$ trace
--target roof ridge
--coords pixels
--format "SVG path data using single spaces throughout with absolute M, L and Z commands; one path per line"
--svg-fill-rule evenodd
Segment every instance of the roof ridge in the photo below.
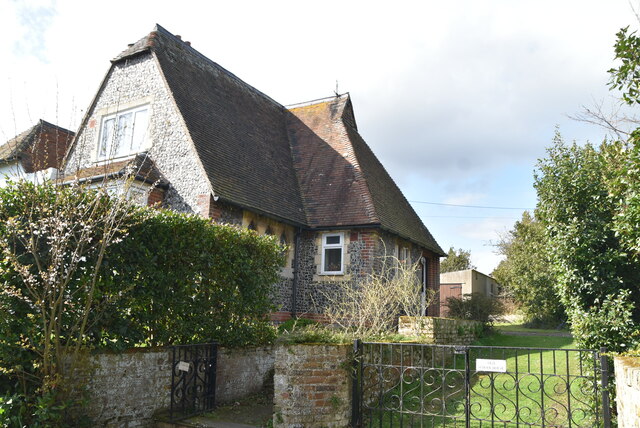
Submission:
M 349 92 L 346 92 L 342 94 L 337 94 L 333 96 L 325 97 L 308 101 L 285 105 L 284 107 L 289 110 L 295 108 L 304 107 L 312 105 L 319 104 L 332 101 L 333 100 L 345 97 L 350 98 Z
M 169 31 L 161 25 L 156 23 L 153 30 L 141 39 L 131 45 L 124 51 L 111 61 L 114 63 L 139 54 L 149 50 L 157 52 L 163 48 L 155 42 L 145 41 L 145 39 L 154 39 L 153 34 L 159 35 L 166 38 L 177 45 L 186 49 L 189 54 L 193 55 L 202 61 L 224 73 L 241 85 L 252 92 L 264 98 L 280 108 L 285 110 L 284 106 L 253 86 L 243 80 L 193 47 L 191 44 L 184 41 L 180 38 Z M 171 49 L 170 45 L 168 48 Z
M 383 173 L 395 189 L 391 190 L 395 195 L 400 197 L 410 212 L 410 216 L 404 218 L 415 220 L 427 237 L 427 241 L 419 242 L 416 237 L 412 237 L 408 234 L 403 233 L 397 225 L 394 227 L 385 226 L 386 220 L 380 217 L 376 203 L 376 199 L 370 189 L 370 177 L 366 177 L 374 171 L 365 172 L 363 168 L 363 173 L 365 176 L 365 181 L 371 195 L 376 215 L 380 220 L 383 229 L 389 230 L 408 240 L 417 242 L 432 251 L 441 255 L 446 255 L 429 230 L 424 224 L 402 191 L 373 151 L 364 140 L 357 130 L 347 124 L 347 129 L 354 133 L 360 139 L 362 144 L 358 143 L 358 149 L 356 149 L 350 134 L 348 138 L 354 148 L 354 155 L 358 158 L 357 151 L 362 149 L 368 153 L 361 153 L 366 156 L 371 156 L 376 165 L 371 167 L 376 168 Z M 384 204 L 384 201 L 378 199 L 378 203 Z M 394 207 L 399 210 L 402 207 Z M 358 164 L 362 163 L 358 159 Z

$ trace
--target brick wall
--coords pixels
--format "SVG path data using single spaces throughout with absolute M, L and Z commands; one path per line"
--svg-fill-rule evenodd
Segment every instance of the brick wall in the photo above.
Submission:
M 426 338 L 428 342 L 435 344 L 458 345 L 468 345 L 477 339 L 477 334 L 482 327 L 482 323 L 475 321 L 461 320 L 446 318 L 424 317 L 412 317 L 404 316 L 399 318 L 398 332 L 401 334 L 413 335 L 417 333 Z
M 614 357 L 617 400 L 618 424 L 618 428 L 636 428 L 640 427 L 640 357 Z
M 25 172 L 30 173 L 50 168 L 59 168 L 63 157 L 65 154 L 68 146 L 73 138 L 73 133 L 56 126 L 50 126 L 49 124 L 41 122 L 41 128 L 32 145 L 27 150 L 23 152 L 21 162 Z
M 281 345 L 276 348 L 274 386 L 274 427 L 336 428 L 349 426 L 351 411 L 351 388 L 350 365 L 352 358 L 352 345 Z

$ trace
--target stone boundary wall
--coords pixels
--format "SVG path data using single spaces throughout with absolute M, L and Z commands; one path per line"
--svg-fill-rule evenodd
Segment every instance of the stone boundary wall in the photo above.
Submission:
M 170 348 L 135 348 L 121 353 L 103 353 L 90 356 L 83 364 L 83 371 L 88 378 L 88 404 L 86 408 L 88 414 L 92 417 L 95 427 L 153 427 L 153 417 L 156 412 L 170 408 L 171 362 L 172 356 Z M 228 403 L 259 392 L 266 383 L 270 383 L 274 365 L 275 351 L 273 346 L 250 348 L 218 348 L 216 388 L 216 403 Z
M 434 344 L 455 345 L 468 345 L 477 339 L 483 328 L 483 324 L 477 321 L 463 320 L 448 318 L 424 317 L 415 317 L 403 316 L 399 318 L 398 331 L 400 334 L 413 335 L 418 334 L 424 337 L 430 342 Z
M 219 347 L 218 351 L 216 387 L 216 404 L 226 404 L 259 392 L 264 389 L 266 384 L 271 384 L 274 369 L 275 357 L 275 346 L 263 346 L 263 347 L 232 349 Z
M 635 428 L 640 427 L 640 357 L 614 357 L 617 400 L 618 424 L 618 428 Z
M 353 345 L 281 345 L 276 348 L 274 384 L 274 408 L 273 427 L 344 428 L 349 427 L 351 414 L 351 365 L 353 356 L 352 352 Z

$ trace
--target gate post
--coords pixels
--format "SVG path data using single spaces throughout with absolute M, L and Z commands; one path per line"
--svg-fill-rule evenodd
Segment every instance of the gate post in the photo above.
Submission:
M 607 347 L 601 347 L 599 353 L 600 357 L 601 371 L 602 404 L 603 408 L 603 416 L 604 428 L 610 428 L 611 424 L 610 405 L 610 400 L 608 386 L 608 379 L 609 375 L 608 364 L 607 356 L 605 355 L 607 351 Z
M 465 427 L 470 428 L 471 424 L 471 417 L 470 410 L 471 402 L 470 373 L 469 348 L 465 346 L 465 353 L 464 351 L 465 359 Z
M 362 387 L 361 383 L 362 377 L 362 344 L 360 339 L 355 339 L 353 347 L 352 376 L 352 408 L 351 427 L 360 427 L 362 422 L 361 407 L 361 401 Z

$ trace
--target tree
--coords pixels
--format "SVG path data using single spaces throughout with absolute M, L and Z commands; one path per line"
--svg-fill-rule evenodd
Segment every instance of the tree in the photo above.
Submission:
M 515 223 L 513 229 L 500 239 L 497 245 L 498 253 L 506 257 L 494 271 L 492 275 L 513 297 L 518 304 L 525 317 L 525 321 L 531 324 L 538 324 L 547 325 L 556 324 L 565 317 L 564 309 L 557 296 L 555 287 L 556 279 L 548 252 L 548 242 L 543 225 L 526 210 L 521 219 Z
M 106 293 L 98 279 L 108 247 L 124 238 L 133 209 L 126 199 L 110 197 L 105 191 L 86 191 L 76 185 L 62 185 L 52 182 L 34 183 L 19 181 L 0 189 L 0 330 L 0 385 L 16 378 L 20 381 L 19 393 L 33 400 L 37 394 L 45 402 L 51 399 L 53 411 L 75 403 L 77 387 L 68 374 L 73 373 L 80 360 L 79 355 L 89 342 L 88 332 L 99 317 L 104 306 L 127 290 Z M 40 420 L 43 425 L 60 426 L 57 420 Z M 54 417 L 55 411 L 46 414 Z
M 550 258 L 556 275 L 558 295 L 567 312 L 575 336 L 581 346 L 592 348 L 607 346 L 614 351 L 622 351 L 637 344 L 637 323 L 640 319 L 640 296 L 637 292 L 637 281 L 640 276 L 640 267 L 616 231 L 616 217 L 621 213 L 619 199 L 610 194 L 612 171 L 610 160 L 621 152 L 621 144 L 604 142 L 599 148 L 589 145 L 565 144 L 560 135 L 556 133 L 553 146 L 547 150 L 547 157 L 539 161 L 535 177 L 535 185 L 538 196 L 538 208 L 536 212 L 541 222 L 545 226 Z
M 454 247 L 450 247 L 450 248 L 445 259 L 441 261 L 440 265 L 440 269 L 441 273 L 450 272 L 469 269 L 473 269 L 477 268 L 471 263 L 471 256 L 470 251 L 461 249 L 455 250 Z

